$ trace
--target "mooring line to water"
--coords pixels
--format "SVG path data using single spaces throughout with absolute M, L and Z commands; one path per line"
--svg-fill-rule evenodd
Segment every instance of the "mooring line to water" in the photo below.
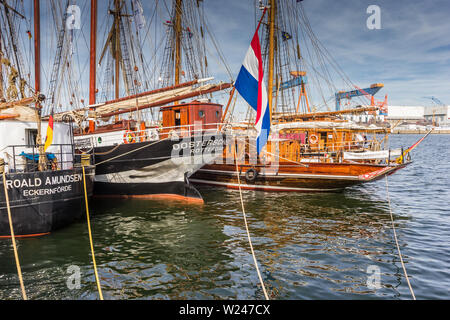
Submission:
M 4 189 L 7 208 L 9 224 L 10 228 L 11 236 L 14 252 L 15 259 L 18 275 L 23 298 L 24 300 L 28 300 L 26 293 L 26 292 L 22 275 L 18 252 L 16 244 L 12 218 L 8 192 L 6 184 L 6 174 L 4 170 L 3 171 L 3 183 Z
M 386 186 L 387 196 L 390 214 L 391 221 L 395 240 L 400 260 L 409 289 L 413 298 L 413 300 L 417 300 L 416 299 L 414 292 L 410 283 L 408 275 L 405 267 L 400 248 L 397 237 L 392 211 L 389 193 L 388 180 L 387 174 L 385 177 L 386 182 Z
M 88 228 L 90 243 L 92 257 L 97 286 L 98 288 L 100 300 L 104 300 L 102 292 L 99 278 L 97 268 L 94 251 L 92 235 L 91 228 L 89 213 L 89 210 L 87 192 L 86 181 L 85 166 L 82 166 L 83 176 L 84 190 L 85 198 L 86 212 Z
M 255 266 L 259 279 L 261 285 L 263 290 L 264 295 L 266 300 L 269 300 L 268 294 L 267 294 L 265 286 L 259 269 L 257 260 L 254 251 L 248 226 L 243 198 L 240 180 L 239 173 L 238 164 L 236 154 L 236 150 L 234 150 L 235 159 L 237 176 L 238 176 L 238 182 L 239 188 L 240 198 L 242 209 L 245 225 L 248 239 Z

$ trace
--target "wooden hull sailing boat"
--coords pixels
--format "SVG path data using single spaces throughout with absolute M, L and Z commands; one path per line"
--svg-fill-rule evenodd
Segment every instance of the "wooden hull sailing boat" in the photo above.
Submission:
M 39 23 L 40 19 L 39 0 L 34 0 L 35 41 L 35 83 L 34 90 L 26 90 L 26 81 L 20 76 L 24 71 L 20 66 L 18 55 L 14 55 L 19 47 L 15 45 L 12 51 L 6 47 L 2 34 L 8 34 L 10 41 L 15 43 L 17 38 L 13 28 L 7 28 L 9 34 L 4 31 L 6 26 L 0 23 L 0 238 L 8 238 L 14 233 L 15 237 L 28 237 L 44 235 L 73 223 L 84 215 L 86 197 L 92 196 L 95 167 L 89 165 L 89 159 L 84 159 L 83 166 L 74 155 L 73 132 L 70 123 L 55 122 L 51 119 L 47 122 L 41 122 L 41 107 L 45 98 L 40 92 L 40 32 Z M 6 2 L 0 2 L 0 8 L 8 18 L 6 24 L 11 21 L 11 15 L 20 13 L 9 10 Z M 4 90 L 3 76 L 6 72 L 9 76 L 6 90 Z M 41 132 L 47 128 L 47 137 L 43 140 Z
M 346 119 L 346 115 L 376 113 L 379 109 L 375 106 L 360 106 L 344 110 L 317 112 L 318 105 L 312 105 L 311 91 L 322 96 L 326 95 L 323 87 L 307 90 L 318 81 L 309 81 L 305 69 L 309 66 L 315 74 L 325 67 L 324 61 L 332 61 L 324 53 L 326 52 L 312 33 L 301 3 L 289 0 L 269 0 L 267 6 L 262 6 L 263 13 L 260 22 L 266 28 L 263 32 L 268 42 L 259 47 L 258 27 L 236 83 L 236 89 L 251 107 L 246 122 L 236 123 L 230 122 L 223 126 L 225 134 L 232 137 L 225 146 L 221 161 L 203 166 L 191 179 L 191 183 L 262 191 L 305 192 L 336 192 L 352 186 L 377 180 L 394 173 L 410 164 L 410 151 L 414 148 L 391 150 L 388 145 L 389 128 L 376 125 L 360 125 Z M 256 145 L 261 138 L 261 119 L 264 115 L 264 103 L 265 87 L 261 86 L 262 73 L 267 80 L 268 103 L 270 114 L 270 134 L 267 134 L 267 142 L 259 153 Z M 299 38 L 313 42 L 313 50 L 303 50 L 309 53 L 316 49 L 318 57 L 316 64 L 307 64 L 300 50 Z M 319 79 L 326 79 L 328 84 L 333 83 L 330 71 L 325 71 L 317 75 Z M 289 26 L 288 21 L 296 21 L 295 26 Z M 264 75 L 263 66 L 268 66 L 268 72 Z M 296 29 L 298 27 L 307 29 L 304 33 Z M 265 22 L 264 17 L 266 12 L 270 14 Z M 285 53 L 294 48 L 294 54 Z M 266 48 L 264 53 L 259 52 L 260 48 Z M 255 120 L 253 110 L 257 112 Z M 338 91 L 332 86 L 330 90 Z M 305 68 L 299 72 L 297 68 Z M 259 61 L 266 57 L 266 61 Z M 327 107 L 325 100 L 323 107 Z

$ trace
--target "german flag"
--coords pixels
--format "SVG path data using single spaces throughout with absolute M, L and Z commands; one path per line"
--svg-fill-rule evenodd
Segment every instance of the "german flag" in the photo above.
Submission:
M 46 152 L 53 142 L 53 129 L 54 125 L 53 114 L 53 110 L 51 115 L 50 115 L 48 124 L 46 138 L 45 142 L 44 151 Z

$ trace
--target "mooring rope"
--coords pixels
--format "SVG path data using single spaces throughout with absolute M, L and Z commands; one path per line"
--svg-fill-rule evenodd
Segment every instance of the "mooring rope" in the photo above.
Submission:
M 95 155 L 101 155 L 101 156 L 110 154 L 116 150 L 122 145 L 120 144 L 117 145 L 110 150 L 102 153 L 95 153 Z
M 400 248 L 397 237 L 392 211 L 389 193 L 388 179 L 386 174 L 385 178 L 386 182 L 386 184 L 387 198 L 389 207 L 390 215 L 394 237 L 396 244 L 400 260 L 404 273 L 409 289 L 413 298 L 413 300 L 417 300 L 416 299 L 414 292 L 410 283 L 408 275 L 405 266 L 402 256 Z
M 18 275 L 23 298 L 24 300 L 28 300 L 26 293 L 26 292 L 22 275 L 18 252 L 15 240 L 15 237 L 13 225 L 10 205 L 8 192 L 6 184 L 6 174 L 4 168 L 3 169 L 3 183 L 7 207 L 8 217 L 10 229 L 11 236 L 14 252 L 15 259 Z
M 99 278 L 97 268 L 94 251 L 92 235 L 90 220 L 89 213 L 88 198 L 87 194 L 86 181 L 85 167 L 84 165 L 82 166 L 83 176 L 84 190 L 87 220 L 90 243 L 92 258 L 93 262 L 96 281 L 99 293 L 100 300 L 104 300 L 102 292 Z
M 240 194 L 240 198 L 245 225 L 248 239 L 255 266 L 259 279 L 261 285 L 265 296 L 266 300 L 269 300 L 262 277 L 260 272 L 255 254 L 253 247 L 249 230 L 245 211 L 245 207 L 244 205 L 242 192 L 239 174 L 238 164 L 236 154 L 236 148 L 234 151 L 236 167 L 236 173 L 237 171 L 239 190 Z

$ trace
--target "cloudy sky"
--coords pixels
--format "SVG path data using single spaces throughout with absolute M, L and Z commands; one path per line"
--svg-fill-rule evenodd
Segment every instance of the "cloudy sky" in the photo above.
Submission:
M 303 4 L 315 33 L 352 81 L 354 83 L 363 88 L 373 83 L 384 83 L 385 87 L 377 97 L 383 101 L 385 93 L 389 95 L 389 105 L 417 105 L 430 104 L 432 100 L 422 99 L 426 96 L 435 96 L 446 104 L 450 104 L 450 20 L 448 16 L 450 12 L 450 0 L 417 1 L 403 0 L 338 0 L 304 0 Z M 238 72 L 254 29 L 254 0 L 233 0 L 227 1 L 205 0 L 205 7 L 211 15 L 210 20 L 217 36 L 221 41 L 222 47 L 233 70 Z M 371 30 L 367 28 L 367 20 L 371 15 L 366 12 L 369 5 L 378 5 L 381 10 L 381 30 Z
M 409 0 L 303 0 L 303 5 L 316 35 L 355 85 L 364 88 L 373 83 L 384 83 L 385 86 L 376 97 L 381 101 L 387 93 L 390 105 L 432 105 L 431 100 L 422 98 L 426 96 L 433 96 L 450 105 L 450 20 L 447 16 L 450 12 L 450 0 L 413 1 Z M 259 1 L 253 0 L 203 0 L 208 21 L 234 76 L 237 76 L 255 28 L 255 7 Z M 76 0 L 82 10 L 82 31 L 76 35 L 79 47 L 74 57 L 79 67 L 81 93 L 87 97 L 88 69 L 87 47 L 89 42 L 89 0 Z M 48 81 L 55 51 L 56 36 L 49 37 L 49 31 L 43 31 L 43 82 Z M 366 12 L 369 5 L 378 5 L 381 10 L 381 30 L 371 30 L 367 28 L 367 20 L 371 15 Z M 230 79 L 223 67 L 215 63 L 216 58 L 212 56 L 210 72 L 217 79 L 229 81 Z M 53 27 L 48 7 L 49 0 L 43 0 L 42 11 L 43 18 L 42 27 L 47 30 Z M 100 1 L 99 18 L 106 17 L 107 0 Z M 151 12 L 157 0 L 143 1 L 145 12 Z M 171 0 L 158 0 L 160 7 L 170 7 Z M 99 23 L 99 28 L 105 31 L 108 21 L 104 18 Z M 31 10 L 31 5 L 26 4 L 25 13 Z M 160 24 L 167 19 L 163 13 Z M 32 57 L 25 56 L 30 62 Z

